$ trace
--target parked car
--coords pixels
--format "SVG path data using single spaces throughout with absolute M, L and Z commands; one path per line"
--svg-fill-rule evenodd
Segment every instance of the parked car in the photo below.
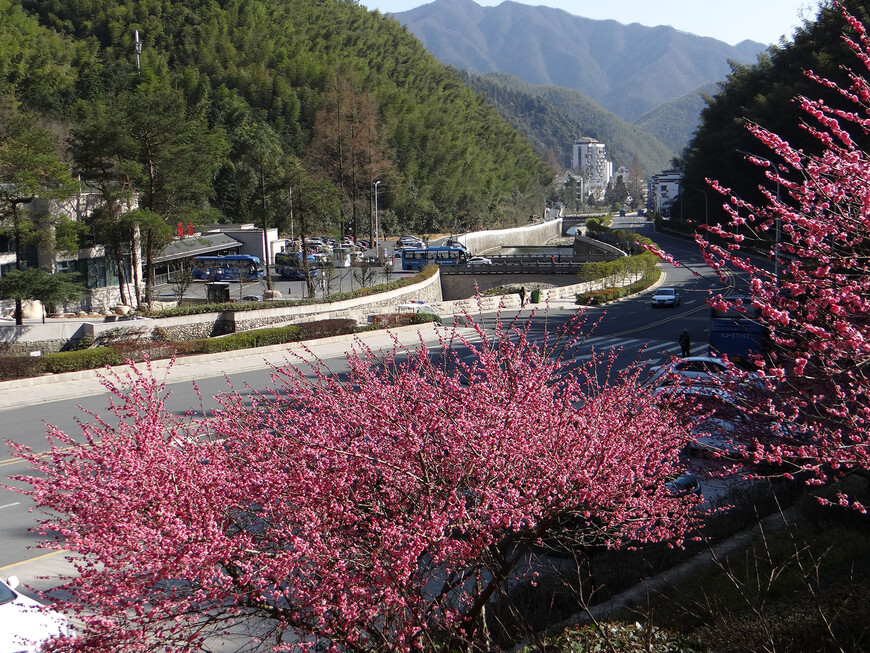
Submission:
M 18 577 L 10 576 L 5 581 L 0 581 L 0 651 L 19 653 L 35 653 L 41 649 L 42 645 L 54 638 L 76 636 L 65 616 L 16 591 L 19 584 Z
M 469 265 L 492 265 L 492 259 L 486 257 L 480 256 L 476 256 L 470 258 L 467 263 Z
M 458 240 L 454 239 L 447 239 L 444 243 L 444 247 L 449 247 L 461 249 L 465 251 L 468 251 L 467 247 L 463 243 Z
M 397 240 L 396 247 L 407 248 L 422 248 L 425 246 L 423 240 L 418 237 L 414 236 L 402 236 Z
M 241 302 L 263 302 L 263 296 L 259 295 L 246 295 L 241 298 Z
M 739 383 L 758 383 L 763 381 L 763 377 L 755 372 L 747 372 L 722 359 L 708 356 L 695 356 L 681 359 L 651 368 L 647 383 L 657 386 L 670 385 L 676 382 L 713 383 L 732 381 Z
M 664 306 L 676 307 L 680 305 L 681 298 L 679 292 L 676 288 L 658 288 L 653 294 L 651 300 L 651 306 L 654 307 L 666 307 Z

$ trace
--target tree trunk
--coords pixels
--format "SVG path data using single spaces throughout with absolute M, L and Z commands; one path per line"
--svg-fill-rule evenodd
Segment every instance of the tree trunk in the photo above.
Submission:
M 141 293 L 140 289 L 141 283 L 139 272 L 141 265 L 141 233 L 138 226 L 134 226 L 131 230 L 131 264 L 134 282 L 134 290 L 136 302 L 136 307 L 139 308 L 141 301 Z

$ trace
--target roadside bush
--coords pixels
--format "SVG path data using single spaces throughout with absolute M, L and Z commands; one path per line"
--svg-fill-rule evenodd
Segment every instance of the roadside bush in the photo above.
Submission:
M 0 360 L 0 381 L 10 380 L 31 377 L 39 375 L 43 370 L 42 357 L 22 356 L 3 356 Z
M 199 353 L 214 353 L 293 342 L 301 340 L 301 329 L 297 326 L 286 326 L 277 328 L 261 329 L 232 334 L 227 336 L 196 341 L 199 345 Z
M 386 329 L 401 326 L 424 324 L 431 322 L 442 323 L 442 317 L 429 313 L 386 313 L 371 316 L 371 326 L 376 329 Z
M 124 363 L 123 358 L 113 349 L 109 347 L 98 347 L 89 349 L 52 353 L 47 354 L 41 357 L 42 363 L 42 371 L 46 373 L 60 373 L 100 368 L 105 366 L 120 365 Z
M 190 342 L 178 342 L 158 341 L 154 342 L 138 341 L 112 343 L 108 346 L 115 350 L 123 360 L 137 363 L 142 362 L 146 359 L 153 360 L 166 359 L 174 356 L 200 353 L 200 344 L 194 341 Z
M 583 293 L 577 293 L 575 303 L 579 305 L 595 305 L 607 303 L 642 291 L 647 289 L 656 283 L 661 275 L 661 269 L 655 268 L 641 279 L 627 286 L 615 286 Z

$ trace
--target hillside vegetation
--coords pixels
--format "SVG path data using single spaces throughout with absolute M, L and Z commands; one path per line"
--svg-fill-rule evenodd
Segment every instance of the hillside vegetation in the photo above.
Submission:
M 667 168 L 677 153 L 645 130 L 620 118 L 577 91 L 554 86 L 537 86 L 503 73 L 489 73 L 483 76 L 463 72 L 463 79 L 494 106 L 505 119 L 526 137 L 544 159 L 560 172 L 571 167 L 571 143 L 580 136 L 588 136 L 604 142 L 608 148 L 608 156 L 619 166 L 631 167 L 636 159 L 647 174 L 653 174 Z
M 27 0 L 0 2 L 0 81 L 5 91 L 64 137 L 72 132 L 76 146 L 69 152 L 83 176 L 113 176 L 140 192 L 143 175 L 142 156 L 114 156 L 113 149 L 130 145 L 124 138 L 141 138 L 142 131 L 119 133 L 111 148 L 94 137 L 142 118 L 139 113 L 169 120 L 153 133 L 164 134 L 170 125 L 184 124 L 176 143 L 187 143 L 189 155 L 207 151 L 214 165 L 187 177 L 202 185 L 146 207 L 167 219 L 240 221 L 271 211 L 273 224 L 289 232 L 289 202 L 277 209 L 280 196 L 302 186 L 301 177 L 322 180 L 311 196 L 332 195 L 334 200 L 308 212 L 309 228 L 335 230 L 353 224 L 360 234 L 369 232 L 373 182 L 378 179 L 383 228 L 425 232 L 517 221 L 539 208 L 551 175 L 529 145 L 453 73 L 427 53 L 418 41 L 395 21 L 350 2 L 335 0 L 192 0 L 184 3 L 165 0 Z M 258 171 L 278 168 L 296 171 L 258 197 Z M 138 69 L 134 37 L 137 29 L 143 46 Z M 100 145 L 100 156 L 82 157 L 83 149 Z M 305 199 L 296 193 L 300 214 Z
M 835 107 L 854 108 L 832 89 L 824 89 L 806 76 L 805 71 L 811 71 L 838 82 L 845 89 L 851 85 L 848 68 L 841 66 L 850 64 L 852 55 L 841 38 L 849 29 L 841 15 L 833 6 L 820 9 L 814 22 L 807 22 L 795 32 L 793 41 L 774 47 L 752 66 L 737 66 L 709 100 L 701 115 L 701 122 L 685 154 L 685 187 L 708 189 L 706 179 L 716 179 L 746 201 L 757 202 L 761 199 L 759 186 L 766 186 L 775 192 L 775 184 L 765 179 L 761 171 L 746 160 L 746 152 L 773 159 L 771 151 L 756 140 L 745 127 L 749 123 L 755 123 L 778 134 L 797 147 L 816 152 L 818 145 L 804 126 L 805 116 L 795 98 L 803 95 L 813 98 L 823 98 Z M 705 214 L 705 197 L 699 192 L 688 192 L 681 203 L 687 217 L 702 221 Z M 843 0 L 842 4 L 866 25 L 870 23 L 870 8 L 865 0 Z M 719 201 L 708 190 L 710 223 L 727 219 Z M 870 144 L 866 131 L 853 129 L 852 137 L 866 149 Z M 769 231 L 763 237 L 773 237 Z

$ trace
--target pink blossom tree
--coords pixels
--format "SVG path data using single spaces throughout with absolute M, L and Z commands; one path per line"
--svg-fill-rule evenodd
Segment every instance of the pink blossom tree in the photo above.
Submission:
M 164 410 L 165 388 L 144 369 L 111 383 L 113 420 L 93 418 L 82 423 L 83 440 L 51 428 L 48 455 L 15 447 L 38 474 L 26 478 L 29 493 L 48 514 L 42 528 L 58 537 L 45 545 L 72 551 L 79 574 L 64 584 L 65 605 L 86 625 L 79 637 L 63 646 L 80 651 L 197 650 L 208 639 L 247 624 L 258 633 L 263 650 L 286 650 L 305 645 L 357 651 L 449 650 L 484 641 L 486 603 L 518 582 L 534 582 L 534 571 L 522 572 L 534 544 L 570 525 L 582 542 L 615 547 L 661 542 L 679 545 L 697 524 L 696 497 L 671 495 L 664 482 L 680 470 L 678 455 L 688 436 L 679 412 L 660 408 L 638 383 L 638 368 L 602 383 L 591 364 L 574 369 L 560 352 L 577 324 L 547 343 L 532 343 L 527 332 L 500 328 L 492 338 L 479 328 L 470 363 L 454 354 L 455 334 L 446 331 L 437 356 L 423 349 L 376 354 L 358 344 L 345 379 L 330 374 L 322 364 L 274 369 L 274 390 L 249 398 L 229 391 L 209 419 L 181 418 Z
M 747 159 L 764 170 L 768 182 L 760 187 L 766 203 L 760 206 L 745 202 L 718 183 L 707 180 L 725 196 L 731 223 L 708 228 L 726 244 L 717 246 L 701 235 L 696 237 L 710 266 L 723 275 L 728 265 L 751 275 L 751 304 L 762 309 L 761 321 L 768 327 L 773 347 L 769 357 L 755 362 L 774 378 L 772 391 L 749 409 L 758 416 L 771 418 L 783 427 L 772 431 L 776 437 L 758 439 L 754 458 L 786 466 L 787 473 L 809 472 L 811 483 L 821 483 L 846 472 L 869 467 L 868 432 L 870 413 L 870 385 L 866 363 L 870 360 L 870 295 L 870 157 L 863 147 L 870 127 L 870 81 L 870 43 L 865 27 L 837 3 L 852 34 L 843 37 L 863 71 L 848 69 L 850 85 L 845 88 L 808 70 L 807 75 L 824 87 L 839 92 L 846 110 L 809 97 L 795 98 L 808 116 L 803 128 L 818 142 L 812 152 L 799 149 L 754 123 L 748 127 L 772 158 L 751 154 Z M 744 235 L 750 232 L 765 237 L 774 266 L 760 266 L 744 253 Z M 730 303 L 720 296 L 713 303 L 723 308 Z M 849 499 L 841 495 L 841 504 L 849 505 Z

